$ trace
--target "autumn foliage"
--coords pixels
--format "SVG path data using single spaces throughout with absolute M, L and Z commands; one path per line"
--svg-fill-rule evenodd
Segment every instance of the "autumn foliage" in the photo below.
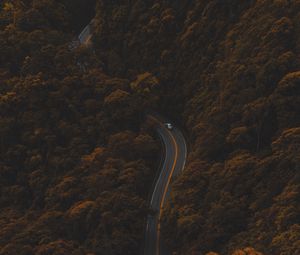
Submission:
M 216 252 L 222 254 L 283 254 L 295 255 L 300 253 L 299 236 L 299 138 L 300 113 L 299 78 L 299 54 L 300 36 L 299 19 L 300 2 L 283 0 L 269 1 L 202 1 L 123 1 L 109 2 L 100 0 L 97 6 L 98 17 L 96 42 L 98 46 L 98 52 L 106 56 L 108 71 L 122 74 L 128 70 L 138 70 L 155 73 L 161 83 L 160 93 L 164 96 L 159 102 L 160 110 L 184 126 L 190 145 L 188 163 L 184 173 L 174 182 L 171 201 L 164 212 L 162 231 L 165 239 L 171 248 L 178 254 L 205 254 L 209 252 Z M 111 64 L 114 59 L 123 59 L 116 69 Z
M 300 210 L 299 206 L 300 124 L 299 21 L 300 1 L 276 0 L 223 0 L 109 1 L 5 0 L 0 3 L 0 241 L 0 254 L 39 254 L 140 254 L 143 246 L 145 218 L 149 211 L 147 201 L 159 162 L 159 144 L 153 132 L 144 121 L 144 113 L 153 110 L 169 117 L 184 130 L 189 146 L 189 154 L 185 170 L 173 183 L 170 201 L 163 212 L 162 235 L 169 248 L 177 254 L 212 255 L 300 255 Z M 76 35 L 94 16 L 93 48 L 70 47 Z
M 0 22 L 0 116 L 0 146 L 1 150 L 0 161 L 0 255 L 27 254 L 139 254 L 143 240 L 145 219 L 149 211 L 147 203 L 148 194 L 159 163 L 158 156 L 159 148 L 153 131 L 148 132 L 143 118 L 144 106 L 138 102 L 143 98 L 131 89 L 130 84 L 133 80 L 108 76 L 103 69 L 103 64 L 91 49 L 81 47 L 70 50 L 70 45 L 75 35 L 71 29 L 75 26 L 73 12 L 85 14 L 83 10 L 73 9 L 80 3 L 50 1 L 22 1 L 22 6 L 16 6 L 14 2 L 5 2 L 17 10 L 15 24 L 13 24 L 13 11 L 1 3 Z M 80 22 L 85 23 L 86 16 Z M 81 1 L 81 7 L 86 1 Z

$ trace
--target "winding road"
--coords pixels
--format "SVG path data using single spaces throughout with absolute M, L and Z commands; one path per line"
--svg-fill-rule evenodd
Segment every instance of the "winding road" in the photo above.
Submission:
M 80 43 L 81 44 L 85 44 L 89 43 L 92 37 L 92 29 L 94 21 L 93 19 L 82 31 L 79 35 L 78 38 L 78 39 Z
M 164 144 L 165 150 L 165 155 L 163 165 L 153 191 L 150 203 L 150 208 L 155 212 L 155 215 L 149 215 L 147 219 L 145 242 L 144 255 L 167 255 L 169 254 L 160 237 L 160 222 L 163 208 L 169 196 L 171 179 L 179 174 L 184 169 L 187 153 L 187 148 L 185 139 L 181 131 L 175 127 L 171 130 L 167 129 L 165 125 L 164 125 L 167 121 L 154 116 L 148 116 L 148 119 L 154 122 L 156 127 L 156 130 L 160 136 Z
M 159 117 L 151 115 L 146 116 L 148 120 L 153 122 L 156 130 L 164 144 L 165 151 L 164 159 L 160 173 L 155 185 L 151 198 L 150 207 L 155 213 L 154 215 L 148 215 L 146 229 L 145 238 L 144 255 L 170 255 L 160 238 L 160 224 L 163 208 L 169 196 L 171 179 L 179 174 L 184 169 L 187 153 L 187 148 L 185 139 L 181 131 L 175 127 L 171 130 L 167 129 L 165 125 L 168 121 Z M 90 42 L 92 35 L 92 31 L 93 19 L 90 24 L 87 25 L 78 37 L 79 44 L 86 45 Z

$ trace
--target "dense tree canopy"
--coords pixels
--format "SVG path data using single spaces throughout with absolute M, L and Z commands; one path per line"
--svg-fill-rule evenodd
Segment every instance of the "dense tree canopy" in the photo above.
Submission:
M 164 237 L 171 248 L 179 254 L 205 254 L 212 251 L 224 254 L 261 254 L 248 246 L 267 254 L 299 254 L 299 206 L 299 150 L 298 133 L 300 117 L 299 100 L 299 19 L 300 1 L 202 1 L 137 1 L 97 1 L 97 35 L 95 39 L 98 53 L 106 56 L 105 64 L 109 73 L 123 75 L 127 73 L 154 73 L 161 82 L 159 93 L 164 96 L 159 101 L 159 109 L 185 127 L 190 142 L 188 164 L 185 171 L 173 185 L 172 198 L 164 213 L 162 230 Z M 122 64 L 110 64 L 114 59 L 123 59 Z
M 148 212 L 147 197 L 157 168 L 159 147 L 153 132 L 149 132 L 142 115 L 148 100 L 130 88 L 131 80 L 109 76 L 104 72 L 101 58 L 95 55 L 92 49 L 82 47 L 69 49 L 75 34 L 72 30 L 78 30 L 89 22 L 88 10 L 86 1 L 44 1 L 9 1 L 1 2 L 0 23 L 0 114 L 1 151 L 0 160 L 0 255 L 21 254 L 139 254 L 143 238 L 145 219 Z M 143 98 L 145 107 L 139 103 Z M 76 15 L 87 15 L 79 19 Z
M 143 117 L 146 111 L 155 110 L 168 116 L 184 129 L 189 145 L 189 154 L 185 171 L 173 183 L 170 202 L 164 209 L 161 229 L 163 238 L 175 254 L 214 255 L 218 254 L 249 255 L 273 254 L 284 255 L 300 254 L 299 198 L 300 132 L 299 58 L 300 32 L 299 21 L 300 1 L 276 0 L 206 0 L 124 1 L 88 0 L 23 0 L 18 1 L 4 0 L 0 5 L 0 254 L 112 254 L 141 254 L 143 240 L 145 217 L 149 211 L 147 201 L 158 163 L 159 143 Z M 74 47 L 75 36 L 94 16 L 93 29 L 93 48 Z

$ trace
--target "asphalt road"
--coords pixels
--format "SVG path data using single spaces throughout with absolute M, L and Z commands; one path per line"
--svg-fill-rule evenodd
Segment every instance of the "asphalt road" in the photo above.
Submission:
M 155 184 L 151 199 L 150 206 L 151 209 L 156 212 L 154 215 L 149 215 L 147 219 L 145 238 L 145 242 L 144 255 L 168 255 L 170 254 L 161 240 L 160 235 L 160 221 L 163 207 L 169 196 L 171 179 L 179 174 L 183 169 L 186 161 L 187 149 L 185 138 L 180 130 L 174 126 L 172 130 L 167 129 L 164 124 L 168 121 L 160 117 L 148 115 L 148 118 L 155 123 L 156 129 L 164 144 L 165 150 L 165 155 L 160 174 Z M 93 19 L 84 29 L 78 37 L 79 43 L 82 44 L 88 44 L 92 36 L 92 31 Z
M 144 255 L 168 255 L 170 254 L 165 247 L 160 237 L 160 221 L 163 208 L 169 196 L 171 179 L 179 174 L 183 169 L 186 161 L 187 149 L 185 138 L 179 129 L 173 126 L 173 130 L 168 130 L 164 124 L 168 121 L 152 116 L 148 116 L 149 119 L 154 122 L 156 126 L 156 130 L 160 136 L 164 144 L 165 150 L 165 155 L 160 174 L 156 182 L 152 195 L 150 205 L 151 209 L 156 212 L 154 215 L 149 215 L 147 219 L 145 242 Z
M 93 28 L 95 21 L 95 19 L 92 19 L 90 23 L 85 27 L 79 35 L 78 38 L 79 44 L 84 45 L 84 44 L 88 44 L 90 41 L 92 37 Z
M 91 23 L 87 25 L 83 30 L 78 37 L 78 39 L 80 43 L 81 44 L 85 44 L 89 42 L 92 36 L 91 29 Z

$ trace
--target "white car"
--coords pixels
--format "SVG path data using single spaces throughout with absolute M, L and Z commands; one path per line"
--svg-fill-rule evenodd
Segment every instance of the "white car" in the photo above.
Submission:
M 165 127 L 169 130 L 173 130 L 173 125 L 170 123 L 165 123 Z

